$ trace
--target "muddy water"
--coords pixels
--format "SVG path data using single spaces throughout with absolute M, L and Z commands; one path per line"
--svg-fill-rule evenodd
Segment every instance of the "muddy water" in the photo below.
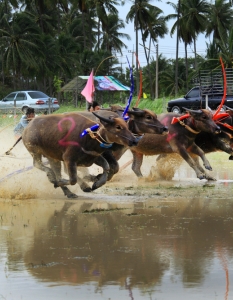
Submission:
M 66 200 L 59 189 L 54 189 L 47 181 L 45 174 L 31 168 L 31 160 L 21 144 L 10 157 L 1 156 L 0 197 L 0 299 L 12 300 L 39 299 L 152 299 L 160 300 L 201 299 L 233 299 L 233 199 L 232 195 L 233 185 L 233 169 L 227 155 L 219 153 L 208 156 L 214 169 L 212 173 L 218 181 L 214 182 L 201 181 L 195 178 L 193 171 L 184 164 L 176 164 L 175 176 L 169 181 L 155 181 L 149 177 L 152 165 L 156 171 L 155 158 L 145 158 L 142 171 L 148 178 L 139 181 L 128 166 L 110 182 L 103 187 L 90 194 L 85 194 L 77 187 L 72 187 L 72 191 L 79 195 L 78 200 Z M 122 167 L 131 157 L 128 152 L 121 162 Z M 92 172 L 98 172 L 98 169 L 93 169 Z

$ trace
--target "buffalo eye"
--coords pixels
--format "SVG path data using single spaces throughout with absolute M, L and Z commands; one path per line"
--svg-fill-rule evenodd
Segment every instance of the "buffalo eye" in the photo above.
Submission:
M 116 129 L 119 130 L 123 129 L 122 128 L 120 125 L 116 125 Z
M 152 116 L 151 115 L 147 115 L 146 118 L 146 119 L 151 120 L 152 118 Z

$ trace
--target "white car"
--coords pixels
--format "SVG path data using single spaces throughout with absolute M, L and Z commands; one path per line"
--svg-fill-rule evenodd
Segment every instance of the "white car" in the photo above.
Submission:
M 57 99 L 55 98 L 50 97 L 44 93 L 40 91 L 33 90 L 30 90 L 26 91 L 19 91 L 13 92 L 8 95 L 0 101 L 0 111 L 3 112 L 13 112 L 15 109 L 23 111 L 25 113 L 28 107 L 34 108 L 37 113 L 41 112 L 46 113 L 50 113 L 55 111 L 59 109 L 59 105 Z

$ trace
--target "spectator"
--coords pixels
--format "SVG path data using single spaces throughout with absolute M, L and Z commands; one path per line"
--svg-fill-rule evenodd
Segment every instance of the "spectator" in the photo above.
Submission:
M 17 140 L 22 134 L 24 129 L 28 124 L 31 119 L 35 118 L 35 113 L 34 108 L 31 108 L 29 107 L 26 112 L 26 114 L 21 117 L 20 121 L 16 126 L 14 129 L 14 134 Z
M 93 112 L 91 111 L 96 111 L 101 109 L 101 107 L 98 103 L 97 101 L 93 101 L 90 105 L 89 103 L 88 111 Z

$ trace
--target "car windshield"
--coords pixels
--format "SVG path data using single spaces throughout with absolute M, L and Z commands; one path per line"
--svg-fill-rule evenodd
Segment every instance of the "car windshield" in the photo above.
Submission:
M 198 97 L 200 93 L 199 88 L 195 88 L 191 90 L 186 96 L 189 98 Z
M 28 92 L 28 93 L 32 99 L 43 98 L 48 98 L 50 97 L 42 92 L 38 91 L 32 91 Z

